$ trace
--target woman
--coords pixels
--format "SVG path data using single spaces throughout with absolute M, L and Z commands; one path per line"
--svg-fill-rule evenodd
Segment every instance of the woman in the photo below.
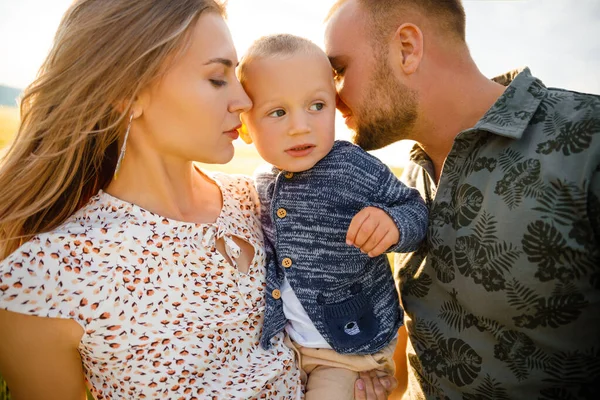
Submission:
M 5 377 L 15 399 L 83 399 L 86 384 L 96 399 L 211 398 L 238 398 L 301 399 L 300 373 L 289 350 L 278 336 L 272 350 L 262 350 L 258 344 L 264 304 L 264 249 L 252 183 L 246 178 L 203 173 L 191 162 L 225 163 L 232 159 L 240 114 L 252 105 L 233 73 L 238 60 L 220 5 L 211 0 L 145 1 L 115 0 L 79 0 L 67 11 L 57 33 L 55 43 L 36 80 L 25 92 L 21 107 L 22 123 L 15 142 L 0 165 L 0 374 Z

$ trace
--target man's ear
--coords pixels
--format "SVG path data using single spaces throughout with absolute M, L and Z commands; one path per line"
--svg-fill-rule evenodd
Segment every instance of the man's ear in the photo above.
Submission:
M 423 34 L 420 28 L 414 24 L 410 23 L 404 23 L 398 27 L 391 42 L 391 52 L 393 65 L 402 70 L 405 75 L 409 75 L 417 71 L 422 59 L 424 47 Z

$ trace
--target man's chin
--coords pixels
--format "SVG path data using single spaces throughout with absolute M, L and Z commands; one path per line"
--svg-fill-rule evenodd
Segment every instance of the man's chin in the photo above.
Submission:
M 354 131 L 352 138 L 353 143 L 357 145 L 366 151 L 371 151 L 378 150 L 387 146 L 395 142 L 392 138 L 379 135 L 364 131 L 360 129 Z
M 344 122 L 347 127 L 352 130 L 356 130 L 355 129 L 356 126 L 354 122 L 355 120 L 354 116 L 350 115 L 346 116 L 344 116 Z

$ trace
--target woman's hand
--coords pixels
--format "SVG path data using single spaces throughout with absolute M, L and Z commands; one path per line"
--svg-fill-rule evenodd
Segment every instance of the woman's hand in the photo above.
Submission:
M 388 398 L 389 394 L 393 391 L 397 384 L 396 379 L 392 376 L 377 377 L 376 372 L 374 371 L 359 372 L 360 378 L 355 383 L 355 387 L 354 394 L 355 400 L 384 400 Z

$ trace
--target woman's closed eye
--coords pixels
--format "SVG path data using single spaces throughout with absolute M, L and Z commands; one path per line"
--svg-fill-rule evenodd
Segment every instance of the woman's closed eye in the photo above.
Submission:
M 217 88 L 225 86 L 228 83 L 224 80 L 218 79 L 209 79 L 209 80 L 213 86 L 217 87 Z
M 281 109 L 276 109 L 278 110 L 271 111 L 267 116 L 271 117 L 275 117 L 277 118 L 282 117 L 287 114 L 286 113 L 285 110 Z
M 319 102 L 312 104 L 309 109 L 312 111 L 320 111 L 325 107 L 325 103 L 323 102 Z

